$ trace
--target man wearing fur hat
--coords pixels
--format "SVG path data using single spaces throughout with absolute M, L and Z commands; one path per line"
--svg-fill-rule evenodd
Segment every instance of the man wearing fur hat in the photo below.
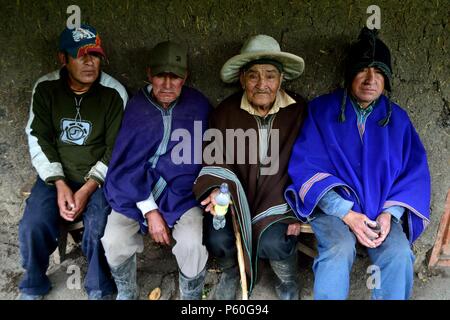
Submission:
M 392 71 L 389 48 L 377 37 L 377 31 L 363 28 L 356 43 L 351 46 L 345 76 L 345 88 L 317 98 L 311 101 L 307 119 L 294 147 L 289 165 L 289 173 L 293 183 L 286 192 L 287 201 L 301 219 L 309 220 L 318 242 L 319 255 L 315 259 L 313 267 L 315 276 L 314 299 L 344 299 L 348 297 L 350 272 L 354 261 L 356 242 L 366 247 L 375 272 L 371 277 L 379 277 L 372 285 L 372 299 L 407 299 L 412 295 L 414 257 L 411 246 L 429 223 L 430 179 L 425 150 L 406 112 L 384 95 L 383 91 L 391 92 Z
M 244 259 L 251 292 L 256 278 L 258 258 L 268 259 L 278 279 L 276 291 L 280 299 L 298 299 L 296 242 L 300 229 L 299 221 L 293 214 L 284 199 L 283 192 L 289 184 L 287 169 L 291 148 L 302 124 L 305 112 L 305 102 L 303 98 L 293 93 L 284 91 L 281 87 L 283 80 L 291 80 L 300 76 L 304 68 L 304 62 L 301 57 L 281 51 L 279 44 L 274 38 L 266 35 L 258 35 L 248 39 L 243 46 L 240 54 L 229 59 L 221 69 L 221 79 L 227 83 L 240 82 L 243 90 L 225 99 L 215 110 L 210 120 L 210 127 L 217 130 L 227 137 L 224 149 L 216 148 L 215 161 L 206 163 L 199 175 L 194 186 L 194 193 L 205 207 L 204 234 L 205 242 L 210 253 L 216 257 L 223 271 L 216 292 L 216 299 L 235 299 L 238 276 L 237 272 L 235 239 L 230 212 L 226 213 L 226 223 L 223 229 L 215 230 L 212 223 L 218 188 L 223 182 L 228 183 L 241 233 L 244 250 Z M 239 133 L 247 135 L 236 145 L 228 139 L 230 131 L 235 133 L 232 139 L 239 138 Z

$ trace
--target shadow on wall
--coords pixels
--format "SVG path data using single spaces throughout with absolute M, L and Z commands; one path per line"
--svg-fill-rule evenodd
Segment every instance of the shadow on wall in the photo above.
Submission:
M 150 53 L 152 47 L 142 47 L 138 48 L 135 48 L 122 51 L 120 50 L 115 50 L 114 54 L 111 54 L 109 58 L 109 64 L 104 66 L 105 72 L 109 73 L 124 85 L 129 95 L 133 95 L 148 82 L 147 75 L 147 70 Z M 127 69 L 123 69 L 125 65 Z
M 285 83 L 284 87 L 300 94 L 309 99 L 342 86 L 346 54 L 352 39 L 336 36 L 327 37 L 317 36 L 308 36 L 304 38 L 295 39 L 295 35 L 289 38 L 285 37 L 281 50 L 301 56 L 305 61 L 305 71 L 300 78 Z M 229 84 L 223 83 L 220 78 L 220 71 L 224 63 L 230 58 L 239 53 L 246 37 L 242 39 L 230 42 L 211 42 L 206 46 L 196 46 L 189 42 L 176 40 L 188 46 L 188 60 L 190 73 L 186 84 L 204 92 L 210 98 L 211 103 L 215 106 L 226 97 L 241 88 L 239 83 Z M 122 51 L 117 48 L 113 50 L 106 42 L 105 47 L 109 57 L 109 63 L 104 66 L 105 72 L 109 73 L 121 82 L 127 89 L 129 93 L 134 94 L 148 82 L 146 72 L 150 58 L 150 50 L 162 39 L 150 44 L 146 47 L 135 48 Z M 212 60 L 217 63 L 205 63 Z

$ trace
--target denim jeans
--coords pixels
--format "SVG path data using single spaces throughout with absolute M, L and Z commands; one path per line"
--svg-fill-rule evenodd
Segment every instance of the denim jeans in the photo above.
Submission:
M 20 283 L 19 288 L 21 292 L 32 295 L 43 295 L 49 292 L 51 285 L 46 273 L 49 263 L 49 256 L 58 246 L 60 216 L 57 201 L 57 192 L 55 187 L 45 184 L 45 182 L 38 178 L 26 203 L 24 214 L 19 224 L 19 241 L 22 263 L 25 273 Z M 88 266 L 84 284 L 87 292 L 100 292 L 101 296 L 111 295 L 116 288 L 108 266 L 100 239 L 103 235 L 108 215 L 111 210 L 104 196 L 102 189 L 97 189 L 90 197 L 82 216 L 84 227 L 82 242 L 82 250 L 87 258 Z M 68 183 L 73 191 L 77 190 L 83 185 L 78 183 Z
M 314 261 L 313 268 L 315 277 L 314 286 L 314 299 L 326 299 L 340 300 L 348 298 L 351 269 L 356 255 L 356 247 L 357 239 L 346 224 L 338 217 L 327 215 L 317 209 L 310 222 L 318 242 L 318 255 Z M 380 273 L 379 285 L 372 290 L 372 299 L 400 300 L 409 299 L 412 293 L 413 283 L 413 266 L 415 258 L 401 224 L 391 221 L 391 229 L 387 237 L 379 247 L 366 249 L 374 266 L 379 267 Z

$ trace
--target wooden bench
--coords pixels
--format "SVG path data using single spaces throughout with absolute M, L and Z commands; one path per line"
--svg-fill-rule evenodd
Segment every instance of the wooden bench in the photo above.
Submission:
M 58 239 L 58 246 L 56 250 L 51 254 L 52 258 L 55 264 L 59 264 L 64 261 L 68 252 L 67 251 L 68 235 L 70 234 L 73 242 L 76 243 L 80 242 L 82 237 L 82 233 L 84 229 L 83 220 L 77 220 L 72 222 L 66 221 L 61 218 L 59 226 L 60 232 L 60 236 Z M 20 190 L 21 196 L 26 200 L 31 193 L 31 189 L 35 181 L 25 184 Z
M 312 248 L 303 243 L 299 241 L 297 244 L 297 250 L 298 250 L 303 253 L 312 258 L 315 258 L 318 254 L 316 248 L 316 241 L 314 238 L 314 248 Z M 302 223 L 300 228 L 300 232 L 299 237 L 300 237 L 302 233 L 313 234 L 314 234 L 314 232 L 310 224 Z
M 66 220 L 61 219 L 60 228 L 60 236 L 58 240 L 58 247 L 52 255 L 55 263 L 59 264 L 65 260 L 67 253 L 67 242 L 69 233 L 74 243 L 80 243 L 84 229 L 83 221 L 82 220 L 70 222 L 64 221 Z

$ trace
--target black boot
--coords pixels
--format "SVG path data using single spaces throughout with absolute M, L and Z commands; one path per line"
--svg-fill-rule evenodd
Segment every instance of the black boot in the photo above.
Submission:
M 236 300 L 236 292 L 238 284 L 239 278 L 238 279 L 239 271 L 236 262 L 235 258 L 221 258 L 217 259 L 219 267 L 223 270 L 222 271 L 215 293 L 215 300 Z
M 139 296 L 138 292 L 136 275 L 137 271 L 136 258 L 136 253 L 120 265 L 116 267 L 110 267 L 112 275 L 116 284 L 118 291 L 117 295 L 116 300 L 136 300 Z
M 275 288 L 278 296 L 280 300 L 298 300 L 299 296 L 298 292 L 299 290 L 297 282 L 297 273 L 298 269 L 297 260 L 297 253 L 288 258 L 284 260 L 270 260 L 270 263 L 274 272 L 278 278 L 278 282 Z
M 206 266 L 199 274 L 192 278 L 188 278 L 179 270 L 179 280 L 180 300 L 202 300 L 202 293 L 204 285 L 206 272 Z

